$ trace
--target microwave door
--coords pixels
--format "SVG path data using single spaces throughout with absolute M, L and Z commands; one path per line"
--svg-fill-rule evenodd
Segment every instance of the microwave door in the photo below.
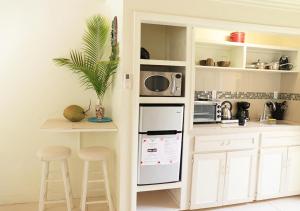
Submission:
M 182 74 L 183 73 L 165 72 L 145 71 L 141 71 L 140 86 L 140 95 L 143 96 L 181 96 Z
M 198 106 L 200 105 L 195 105 L 194 108 L 194 122 L 215 122 L 216 120 L 216 105 L 204 105 Z
M 142 87 L 141 91 L 141 95 L 144 96 L 168 96 L 170 91 L 169 90 L 169 89 L 171 85 L 171 81 L 168 73 L 162 72 L 158 72 L 142 71 L 141 76 L 142 76 L 141 83 L 141 87 Z

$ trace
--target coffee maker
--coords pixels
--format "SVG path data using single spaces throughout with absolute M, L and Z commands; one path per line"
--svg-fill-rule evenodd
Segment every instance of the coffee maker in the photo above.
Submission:
M 242 102 L 237 102 L 237 111 L 236 118 L 238 119 L 243 115 L 245 115 L 245 118 L 248 122 L 250 119 L 249 114 L 249 110 L 248 110 L 250 106 L 250 103 L 248 102 L 244 102 L 244 101 Z

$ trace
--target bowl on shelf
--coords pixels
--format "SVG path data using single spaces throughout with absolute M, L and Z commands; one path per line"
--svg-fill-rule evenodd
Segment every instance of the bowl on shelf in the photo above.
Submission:
M 202 66 L 206 66 L 206 60 L 200 60 L 199 64 Z
M 237 42 L 244 43 L 245 39 L 245 32 L 232 32 L 230 35 L 230 41 L 233 42 Z
M 212 58 L 208 58 L 205 60 L 200 60 L 199 63 L 201 66 L 215 66 L 215 63 L 213 59 Z
M 217 64 L 218 67 L 229 67 L 230 65 L 230 61 L 218 61 Z

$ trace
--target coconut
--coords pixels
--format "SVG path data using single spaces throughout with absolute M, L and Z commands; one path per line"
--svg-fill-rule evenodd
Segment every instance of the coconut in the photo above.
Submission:
M 84 119 L 85 117 L 85 113 L 86 113 L 83 108 L 77 105 L 71 105 L 69 106 L 64 110 L 63 115 L 65 118 L 72 122 L 78 122 Z

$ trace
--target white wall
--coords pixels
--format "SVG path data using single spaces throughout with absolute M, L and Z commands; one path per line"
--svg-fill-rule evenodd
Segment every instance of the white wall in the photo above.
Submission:
M 61 117 L 64 108 L 69 105 L 76 104 L 86 107 L 90 99 L 95 100 L 95 94 L 91 91 L 86 91 L 79 83 L 77 76 L 57 66 L 52 62 L 52 58 L 68 55 L 69 50 L 73 48 L 80 48 L 81 40 L 85 26 L 85 22 L 91 15 L 100 14 L 110 17 L 122 13 L 122 5 L 120 0 L 49 0 L 45 1 L 37 0 L 20 1 L 16 0 L 5 1 L 1 0 L 0 7 L 0 128 L 0 204 L 33 201 L 37 200 L 38 196 L 41 166 L 35 155 L 37 149 L 43 146 L 58 144 L 73 148 L 73 155 L 71 161 L 71 177 L 75 196 L 79 196 L 81 184 L 81 162 L 76 155 L 78 143 L 78 134 L 60 134 L 44 132 L 39 130 L 42 123 L 49 117 Z M 116 139 L 117 134 L 83 134 L 83 146 L 99 144 L 108 146 L 114 149 L 118 150 Z M 107 114 L 112 115 L 111 94 L 108 94 L 106 101 Z M 118 183 L 115 178 L 112 182 L 116 190 Z M 119 92 L 114 90 L 113 97 L 117 96 Z

